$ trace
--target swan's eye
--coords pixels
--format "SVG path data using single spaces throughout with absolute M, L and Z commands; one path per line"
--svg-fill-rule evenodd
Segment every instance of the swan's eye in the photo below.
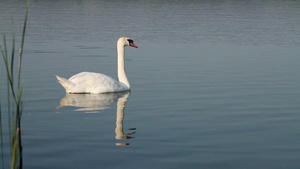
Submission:
M 129 46 L 136 47 L 134 48 L 138 48 L 138 46 L 136 46 L 133 42 L 133 40 L 129 39 L 126 40 L 129 42 Z

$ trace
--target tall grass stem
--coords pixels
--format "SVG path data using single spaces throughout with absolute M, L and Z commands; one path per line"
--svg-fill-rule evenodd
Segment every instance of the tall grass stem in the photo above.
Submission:
M 3 44 L 4 49 L 3 50 L 0 42 L 0 50 L 2 54 L 6 72 L 7 82 L 7 94 L 8 106 L 9 136 L 11 167 L 11 169 L 22 169 L 23 164 L 22 152 L 21 127 L 21 118 L 24 107 L 22 98 L 23 88 L 23 80 L 21 83 L 21 72 L 22 58 L 25 39 L 25 35 L 28 15 L 29 6 L 30 2 L 28 0 L 25 16 L 22 37 L 21 46 L 19 54 L 18 76 L 17 81 L 17 86 L 15 86 L 14 75 L 15 50 L 15 34 L 13 33 L 12 45 L 11 52 L 11 57 L 9 61 L 7 46 L 6 39 L 5 35 L 3 35 Z M 4 162 L 2 128 L 2 122 L 1 101 L 0 104 L 0 130 L 1 142 L 2 168 L 4 169 Z

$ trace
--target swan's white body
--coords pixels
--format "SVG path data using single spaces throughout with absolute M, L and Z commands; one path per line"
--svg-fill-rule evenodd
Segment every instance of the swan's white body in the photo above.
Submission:
M 118 75 L 119 81 L 117 81 L 110 77 L 100 73 L 86 72 L 82 72 L 75 75 L 68 79 L 68 80 L 64 78 L 57 76 L 56 77 L 58 81 L 65 89 L 67 93 L 104 93 L 115 92 L 126 91 L 130 90 L 130 85 L 126 75 L 125 69 L 124 56 L 124 47 L 127 46 L 137 47 L 133 42 L 132 40 L 126 37 L 122 37 L 118 40 L 117 44 L 118 60 Z

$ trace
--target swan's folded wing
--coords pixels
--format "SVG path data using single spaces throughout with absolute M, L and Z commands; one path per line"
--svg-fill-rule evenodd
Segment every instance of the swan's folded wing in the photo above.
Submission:
M 82 72 L 73 76 L 68 80 L 71 81 L 77 85 L 79 85 L 84 88 L 85 88 L 86 92 L 95 93 L 106 93 L 110 92 L 123 91 L 125 87 L 119 83 L 119 82 L 112 78 L 106 75 L 100 73 L 88 72 Z
M 56 75 L 56 77 L 58 81 L 65 89 L 67 93 L 84 93 L 86 92 L 84 88 L 82 88 L 82 86 L 75 83 L 71 81 L 64 78 L 60 77 Z
M 129 90 L 127 86 L 122 83 L 120 83 L 112 78 L 103 74 L 91 72 L 83 72 L 75 75 L 68 79 L 68 80 L 57 76 L 57 78 L 61 84 L 66 90 L 67 93 L 105 93 L 122 91 Z

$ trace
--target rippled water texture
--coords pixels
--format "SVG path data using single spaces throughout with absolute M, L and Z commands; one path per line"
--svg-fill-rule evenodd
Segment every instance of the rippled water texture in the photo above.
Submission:
M 22 75 L 24 82 L 24 95 L 25 109 L 22 118 L 23 168 L 186 168 L 201 168 L 214 169 L 233 168 L 296 169 L 300 167 L 299 156 L 300 150 L 299 135 L 300 83 L 299 75 L 300 67 L 300 2 L 290 0 L 238 1 L 204 1 L 82 1 L 78 0 L 44 1 L 32 0 L 30 5 L 23 60 Z M 55 75 L 67 78 L 82 71 L 100 72 L 117 79 L 116 59 L 116 41 L 121 36 L 130 36 L 139 48 L 126 48 L 126 70 L 132 88 L 131 92 L 99 95 L 68 95 L 56 80 Z M 10 43 L 12 31 L 16 33 L 18 49 L 22 30 L 26 2 L 16 1 L 0 1 L 0 34 L 5 33 Z M 5 77 L 2 58 L 0 64 L 0 95 L 4 126 L 7 126 Z M 4 146 L 8 147 L 8 136 L 7 127 L 3 127 Z M 4 152 L 5 160 L 8 160 L 9 150 L 5 148 Z M 9 162 L 5 161 L 5 166 L 9 166 Z

